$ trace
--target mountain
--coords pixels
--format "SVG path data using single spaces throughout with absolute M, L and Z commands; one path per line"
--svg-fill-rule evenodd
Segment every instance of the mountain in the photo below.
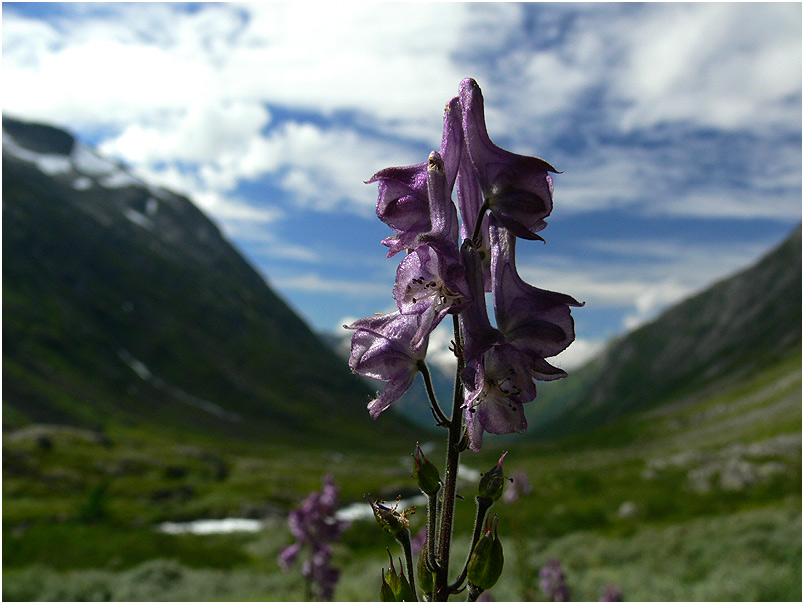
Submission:
M 802 284 L 801 225 L 787 239 L 752 266 L 711 286 L 704 291 L 670 308 L 655 320 L 611 342 L 597 358 L 558 382 L 541 385 L 539 397 L 530 409 L 528 433 L 534 437 L 549 438 L 575 433 L 608 423 L 632 413 L 658 407 L 703 393 L 710 394 L 736 388 L 768 368 L 801 354 Z
M 391 424 L 371 421 L 364 407 L 371 393 L 348 368 L 273 291 L 204 214 L 188 198 L 145 183 L 61 129 L 3 117 L 3 429 L 34 423 L 53 423 L 101 429 L 108 424 L 160 426 L 164 429 L 246 439 L 277 438 L 299 443 L 320 442 L 376 440 L 377 430 L 389 430 Z

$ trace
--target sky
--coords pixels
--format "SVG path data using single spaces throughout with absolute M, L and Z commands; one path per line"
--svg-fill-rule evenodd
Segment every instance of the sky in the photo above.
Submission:
M 400 256 L 388 259 L 380 241 L 391 232 L 375 215 L 377 188 L 364 182 L 382 168 L 423 162 L 440 145 L 443 109 L 464 77 L 474 77 L 483 89 L 489 135 L 501 148 L 546 159 L 556 167 L 554 205 L 542 243 L 521 241 L 516 250 L 519 273 L 534 286 L 570 294 L 587 305 L 574 310 L 578 340 L 555 363 L 570 369 L 596 352 L 607 340 L 656 317 L 665 308 L 748 265 L 783 239 L 802 219 L 802 7 L 800 3 L 513 4 L 509 3 L 254 3 L 5 3 L 2 9 L 3 113 L 62 126 L 151 182 L 187 195 L 209 216 L 278 293 L 316 330 L 334 332 L 351 320 L 395 308 L 391 293 Z

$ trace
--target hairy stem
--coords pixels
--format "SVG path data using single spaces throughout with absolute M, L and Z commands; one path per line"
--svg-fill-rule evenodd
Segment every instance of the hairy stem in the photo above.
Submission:
M 463 423 L 461 419 L 461 409 L 463 402 L 463 391 L 460 375 L 463 369 L 463 356 L 459 320 L 457 315 L 453 315 L 453 324 L 455 340 L 455 352 L 458 359 L 452 413 L 448 432 L 447 453 L 441 514 L 440 532 L 436 558 L 437 568 L 435 579 L 434 601 L 446 601 L 450 594 L 448 579 L 450 550 L 457 481 L 458 464 L 460 456 Z
M 480 538 L 485 518 L 488 511 L 493 504 L 493 500 L 491 498 L 476 496 L 477 510 L 473 536 L 464 567 L 461 573 L 454 583 L 451 587 L 451 591 L 459 589 L 466 578 L 469 563 L 473 550 Z
M 437 568 L 435 549 L 438 513 L 438 492 L 428 496 L 428 520 L 427 531 L 426 554 L 426 566 L 431 572 L 435 572 Z

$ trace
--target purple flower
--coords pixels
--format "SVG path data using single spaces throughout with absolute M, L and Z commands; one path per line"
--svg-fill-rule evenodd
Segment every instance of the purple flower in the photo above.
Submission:
M 570 601 L 570 592 L 566 582 L 566 578 L 562 569 L 560 561 L 556 558 L 552 558 L 548 562 L 540 571 L 540 587 L 542 591 L 549 600 L 557 602 L 565 602 Z
M 551 380 L 566 376 L 565 372 L 547 363 L 544 359 L 556 355 L 568 347 L 575 337 L 574 323 L 569 306 L 584 306 L 570 296 L 537 288 L 523 281 L 516 271 L 515 252 L 516 238 L 492 217 L 490 228 L 490 238 L 492 254 L 491 267 L 495 315 L 498 327 L 510 343 L 532 358 L 535 378 L 541 380 Z
M 470 300 L 464 269 L 457 248 L 458 228 L 457 212 L 448 195 L 444 165 L 439 154 L 433 151 L 428 162 L 428 192 L 431 214 L 431 230 L 414 238 L 411 242 L 413 251 L 405 257 L 399 266 L 393 295 L 402 314 L 425 314 L 425 322 L 432 323 L 433 329 L 447 313 L 459 312 Z
M 533 400 L 536 396 L 536 388 L 531 376 L 529 359 L 514 347 L 506 343 L 500 343 L 494 345 L 485 352 L 481 360 L 467 364 L 463 377 L 466 388 L 466 400 L 464 404 L 470 448 L 475 451 L 480 451 L 484 431 L 493 434 L 524 433 L 528 426 L 523 405 Z
M 422 550 L 426 544 L 427 540 L 427 527 L 425 524 L 411 539 L 411 551 L 413 555 L 418 555 Z
M 603 602 L 623 602 L 623 594 L 620 588 L 614 585 L 610 585 L 606 587 L 606 588 L 602 596 L 598 601 Z
M 423 364 L 430 334 L 448 313 L 459 315 L 462 333 L 455 337 L 465 365 L 460 376 L 465 391 L 464 408 L 471 449 L 479 450 L 484 432 L 503 434 L 525 431 L 527 425 L 523 405 L 536 398 L 535 380 L 551 380 L 567 375 L 544 360 L 564 350 L 576 337 L 569 306 L 582 306 L 572 297 L 534 287 L 522 281 L 515 268 L 515 237 L 538 239 L 552 208 L 552 166 L 541 159 L 511 153 L 493 145 L 486 130 L 483 95 L 474 79 L 462 80 L 458 95 L 446 105 L 440 152 L 431 152 L 427 162 L 410 166 L 389 168 L 376 173 L 368 182 L 378 182 L 377 216 L 395 232 L 382 242 L 389 247 L 389 257 L 405 249 L 408 253 L 398 266 L 393 293 L 399 312 L 354 322 L 350 366 L 355 373 L 387 382 L 385 387 L 367 407 L 374 418 L 406 392 Z M 496 327 L 489 320 L 484 293 L 493 292 Z M 451 198 L 453 187 L 457 194 L 457 210 Z
M 412 384 L 418 369 L 418 363 L 425 358 L 431 326 L 423 320 L 422 315 L 392 313 L 385 315 L 368 317 L 357 321 L 346 328 L 355 330 L 352 339 L 349 365 L 354 373 L 364 376 L 388 382 L 378 397 L 368 403 L 369 414 L 376 420 L 380 413 L 403 395 Z
M 513 473 L 511 477 L 511 484 L 506 489 L 503 496 L 504 501 L 508 503 L 512 503 L 518 500 L 521 496 L 529 494 L 532 490 L 528 476 L 523 472 L 519 471 Z
M 458 205 L 462 219 L 461 224 L 461 240 L 474 239 L 473 244 L 480 254 L 483 273 L 484 291 L 491 291 L 490 270 L 490 250 L 488 228 L 489 219 L 484 208 L 481 218 L 481 210 L 483 206 L 483 195 L 469 157 L 465 157 L 459 167 L 457 182 L 457 193 Z M 479 217 L 482 222 L 481 227 L 477 229 L 477 221 Z
M 515 154 L 504 150 L 493 144 L 488 135 L 485 122 L 483 97 L 479 86 L 472 78 L 466 78 L 461 83 L 459 96 L 463 110 L 463 127 L 466 146 L 485 200 L 494 216 L 516 236 L 528 239 L 542 239 L 537 233 L 547 225 L 544 219 L 551 213 L 553 204 L 552 196 L 553 190 L 552 179 L 547 172 L 557 172 L 550 164 L 538 158 Z
M 288 571 L 304 548 L 309 549 L 309 556 L 302 564 L 301 572 L 310 587 L 315 589 L 318 600 L 331 600 L 340 572 L 330 565 L 332 553 L 331 543 L 337 540 L 348 523 L 336 520 L 338 490 L 330 474 L 323 479 L 324 485 L 322 491 L 310 493 L 289 515 L 288 525 L 292 535 L 296 538 L 296 542 L 285 548 L 279 553 L 278 562 L 284 571 Z
M 494 434 L 523 433 L 527 427 L 523 405 L 536 397 L 536 390 L 531 374 L 531 362 L 528 356 L 507 342 L 503 334 L 491 326 L 487 313 L 481 280 L 479 252 L 470 244 L 465 244 L 462 253 L 473 300 L 461 315 L 464 337 L 465 368 L 462 377 L 466 392 L 464 405 L 470 449 L 477 451 L 481 448 L 484 431 Z
M 395 231 L 394 235 L 383 240 L 383 244 L 390 248 L 387 254 L 389 258 L 402 250 L 414 247 L 413 242 L 416 237 L 432 230 L 431 219 L 431 209 L 428 193 L 428 170 L 430 161 L 410 166 L 387 168 L 376 173 L 367 183 L 378 182 L 379 195 L 376 210 L 378 217 Z M 445 112 L 441 149 L 439 155 L 443 158 L 448 199 L 455 182 L 463 148 L 463 134 L 461 124 L 461 110 L 458 96 L 448 103 Z

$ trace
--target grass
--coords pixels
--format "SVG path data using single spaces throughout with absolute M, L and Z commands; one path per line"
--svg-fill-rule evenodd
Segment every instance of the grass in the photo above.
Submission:
M 514 504 L 496 503 L 507 560 L 502 580 L 490 591 L 496 600 L 539 600 L 538 569 L 553 556 L 562 561 L 574 600 L 597 600 L 607 585 L 620 586 L 627 600 L 801 600 L 801 361 L 800 356 L 757 372 L 752 379 L 622 420 L 589 433 L 547 443 L 489 441 L 481 454 L 464 454 L 463 464 L 482 472 L 494 464 L 503 446 L 508 450 L 505 472 L 526 471 L 534 491 Z M 412 485 L 410 451 L 343 446 L 338 450 L 295 447 L 278 443 L 245 446 L 202 440 L 178 443 L 174 436 L 117 427 L 98 439 L 87 433 L 53 429 L 3 441 L 3 598 L 10 600 L 154 600 L 300 600 L 304 590 L 298 570 L 282 574 L 275 561 L 280 549 L 292 542 L 283 515 L 310 491 L 320 488 L 321 474 L 333 472 L 344 503 L 358 501 L 367 491 L 390 499 Z M 334 563 L 343 573 L 335 594 L 338 600 L 377 600 L 380 570 L 388 564 L 386 547 L 399 556 L 398 547 L 371 521 L 353 523 L 335 548 Z M 268 517 L 269 528 L 258 533 L 209 536 L 165 535 L 151 529 L 159 521 L 228 516 Z M 457 510 L 454 561 L 462 562 L 474 512 L 474 485 L 462 485 Z M 425 522 L 423 509 L 411 518 L 416 532 Z M 440 449 L 430 457 L 441 466 Z

